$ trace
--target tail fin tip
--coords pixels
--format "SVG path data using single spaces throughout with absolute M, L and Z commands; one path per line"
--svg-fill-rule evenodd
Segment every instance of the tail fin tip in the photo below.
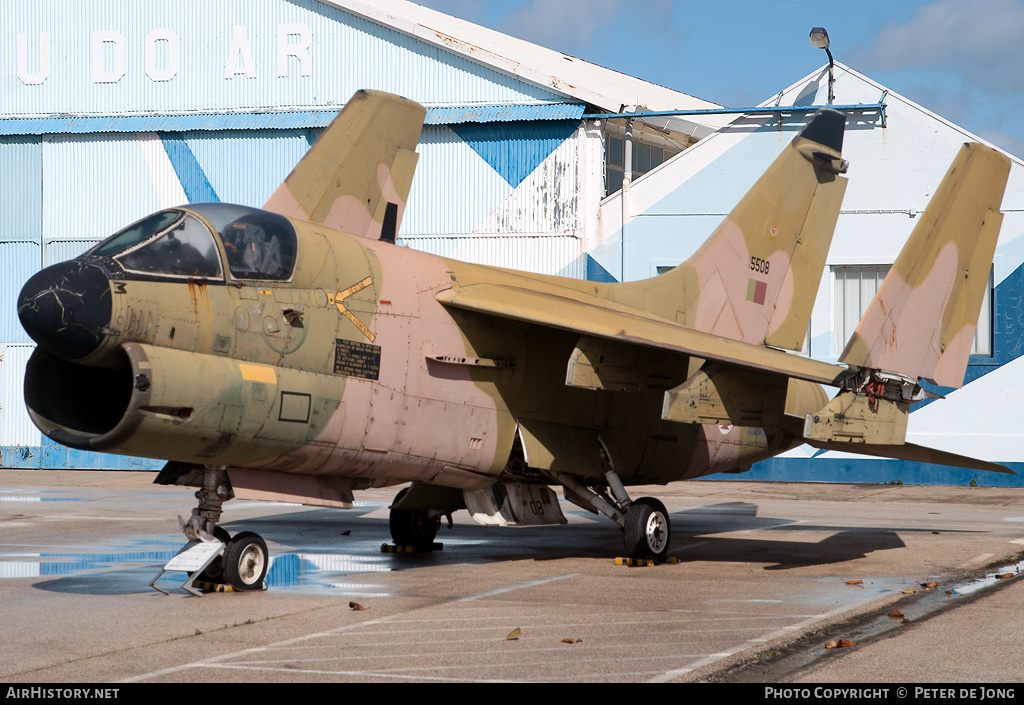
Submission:
M 839 111 L 828 108 L 822 108 L 817 111 L 799 134 L 803 138 L 815 142 L 833 150 L 838 154 L 842 154 L 846 120 L 846 115 Z

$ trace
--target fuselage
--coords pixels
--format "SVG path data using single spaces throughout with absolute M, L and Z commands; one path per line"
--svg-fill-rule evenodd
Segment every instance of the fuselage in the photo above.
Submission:
M 778 427 L 684 424 L 661 419 L 663 392 L 684 382 L 704 361 L 658 352 L 641 386 L 629 391 L 597 391 L 566 386 L 566 365 L 578 341 L 573 334 L 445 307 L 434 297 L 457 282 L 494 280 L 522 287 L 610 296 L 610 286 L 462 263 L 239 206 L 203 204 L 160 212 L 118 233 L 75 260 L 47 268 L 28 281 L 19 298 L 19 316 L 38 346 L 26 374 L 26 400 L 33 420 L 48 436 L 71 447 L 192 463 L 357 479 L 368 485 L 415 481 L 467 489 L 491 483 L 504 472 L 517 439 L 531 468 L 600 478 L 602 440 L 615 447 L 626 484 L 660 483 L 745 467 L 795 444 Z M 827 398 L 819 386 L 790 380 L 791 398 L 805 400 L 794 413 L 817 410 Z

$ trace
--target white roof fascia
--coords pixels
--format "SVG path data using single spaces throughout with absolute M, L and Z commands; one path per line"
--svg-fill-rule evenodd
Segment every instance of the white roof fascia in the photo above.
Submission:
M 537 86 L 598 107 L 610 113 L 639 106 L 650 111 L 716 109 L 722 106 L 548 49 L 404 0 L 318 0 L 323 3 L 389 28 Z M 720 116 L 686 116 L 699 129 L 698 138 L 724 123 Z

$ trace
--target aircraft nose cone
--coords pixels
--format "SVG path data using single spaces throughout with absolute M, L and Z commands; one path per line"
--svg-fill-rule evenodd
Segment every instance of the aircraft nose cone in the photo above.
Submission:
M 67 360 L 76 360 L 86 357 L 98 348 L 106 333 L 101 331 L 109 325 L 112 311 L 109 280 L 103 270 L 94 265 L 73 260 L 51 266 L 32 276 L 23 287 L 18 298 L 18 314 L 22 326 L 37 344 L 51 354 Z

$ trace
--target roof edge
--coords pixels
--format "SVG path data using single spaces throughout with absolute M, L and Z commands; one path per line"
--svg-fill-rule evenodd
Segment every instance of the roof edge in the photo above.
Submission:
M 547 90 L 611 111 L 617 111 L 624 105 L 643 105 L 651 109 L 696 109 L 722 107 L 717 104 L 597 65 L 404 0 L 317 0 L 322 3 L 395 30 L 424 42 Z M 500 53 L 492 47 L 504 47 L 507 51 Z
M 834 66 L 838 81 L 840 71 L 847 73 L 860 80 L 878 89 L 880 96 L 884 96 L 885 102 L 898 101 L 906 106 L 927 116 L 960 133 L 969 140 L 983 144 L 1003 154 L 1020 166 L 1024 166 L 1024 159 L 1016 156 L 1002 148 L 976 135 L 965 128 L 931 111 L 873 79 L 842 63 L 835 61 Z M 774 105 L 776 100 L 785 100 L 787 96 L 804 87 L 812 80 L 820 83 L 828 75 L 828 65 L 826 64 L 800 79 L 762 103 L 761 106 Z

